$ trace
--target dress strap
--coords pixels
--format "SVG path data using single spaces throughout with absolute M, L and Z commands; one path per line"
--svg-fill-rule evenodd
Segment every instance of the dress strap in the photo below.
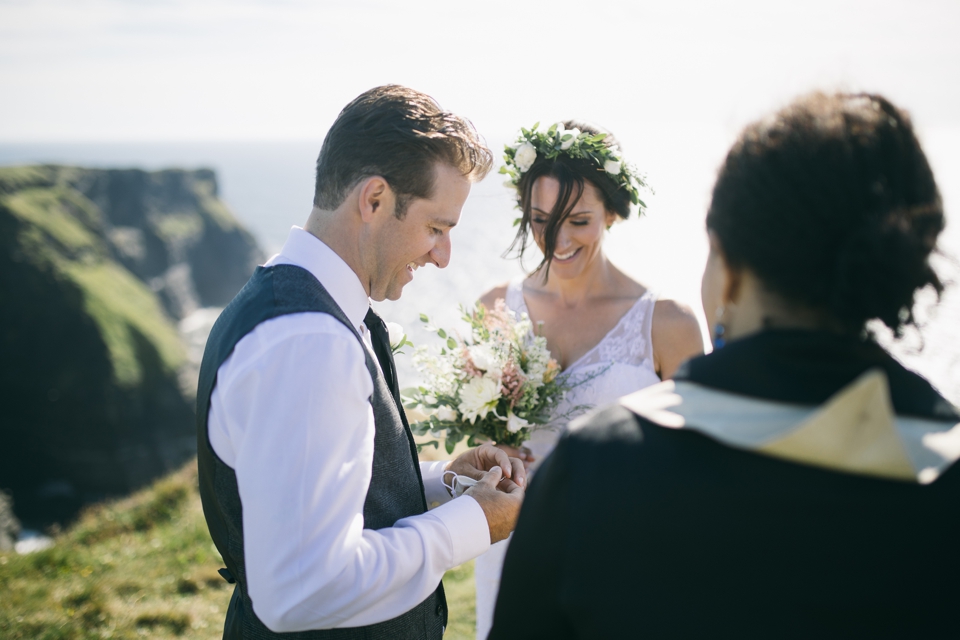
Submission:
M 642 308 L 637 311 L 642 314 L 642 322 L 641 331 L 646 343 L 648 346 L 643 356 L 643 361 L 651 370 L 655 370 L 655 366 L 653 358 L 652 324 L 655 309 L 655 305 L 659 296 L 658 292 L 652 289 L 648 289 L 640 298 L 638 306 Z

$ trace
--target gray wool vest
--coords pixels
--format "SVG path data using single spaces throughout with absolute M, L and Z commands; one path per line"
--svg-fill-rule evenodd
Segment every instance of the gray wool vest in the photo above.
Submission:
M 306 312 L 324 312 L 336 318 L 361 340 L 359 334 L 324 288 L 307 270 L 291 265 L 279 265 L 270 268 L 258 267 L 251 279 L 224 310 L 211 331 L 202 360 L 197 395 L 198 458 L 200 492 L 205 516 L 212 538 L 236 584 L 225 621 L 224 638 L 258 640 L 277 638 L 300 640 L 326 638 L 347 639 L 432 639 L 441 637 L 446 623 L 447 613 L 442 584 L 422 603 L 396 618 L 370 626 L 280 634 L 269 630 L 257 617 L 247 590 L 242 522 L 242 509 L 235 472 L 216 455 L 209 442 L 207 423 L 211 395 L 216 384 L 217 371 L 243 337 L 263 321 L 286 314 Z M 372 476 L 363 507 L 365 529 L 391 528 L 398 519 L 426 512 L 426 504 L 413 437 L 394 396 L 374 358 L 365 347 L 366 364 L 375 386 L 371 401 L 375 418 L 375 434 Z

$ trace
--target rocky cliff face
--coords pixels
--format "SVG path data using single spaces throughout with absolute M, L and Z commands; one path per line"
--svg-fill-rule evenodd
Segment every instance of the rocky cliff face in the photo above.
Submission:
M 174 322 L 201 307 L 225 304 L 238 291 L 262 257 L 257 245 L 217 198 L 216 180 L 211 171 L 90 170 L 70 167 L 0 167 L 0 399 L 5 417 L 0 423 L 0 488 L 10 489 L 22 520 L 64 520 L 82 503 L 102 496 L 128 492 L 178 465 L 195 452 L 193 397 L 177 377 L 189 363 Z

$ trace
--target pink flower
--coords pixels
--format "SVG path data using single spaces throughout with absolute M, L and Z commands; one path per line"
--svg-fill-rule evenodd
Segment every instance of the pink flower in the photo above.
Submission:
M 526 378 L 519 366 L 513 360 L 509 360 L 503 368 L 501 380 L 502 395 L 509 399 L 511 408 L 522 398 L 523 388 Z
M 467 347 L 463 347 L 461 351 L 461 359 L 463 363 L 462 369 L 468 377 L 483 377 L 483 371 L 476 367 L 470 355 L 469 349 Z
M 483 325 L 488 331 L 503 330 L 507 329 L 511 326 L 513 319 L 502 298 L 496 300 L 493 309 L 488 309 L 484 317 Z

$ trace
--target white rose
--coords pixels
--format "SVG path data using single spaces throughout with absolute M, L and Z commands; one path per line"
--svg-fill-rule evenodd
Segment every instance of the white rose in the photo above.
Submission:
M 405 332 L 400 324 L 392 322 L 385 322 L 388 332 L 391 349 L 396 349 L 398 346 L 405 338 Z
M 525 142 L 521 146 L 517 148 L 514 158 L 514 160 L 518 168 L 522 172 L 526 172 L 530 168 L 537 158 L 537 153 L 535 148 L 529 142 Z
M 610 159 L 605 162 L 603 167 L 606 172 L 615 176 L 620 174 L 622 164 L 621 161 L 614 159 Z
M 458 412 L 454 409 L 445 405 L 441 405 L 438 409 L 436 413 L 438 419 L 442 421 L 449 422 L 456 421 L 459 416 Z
M 566 140 L 561 142 L 561 150 L 566 150 L 574 144 L 581 132 L 578 128 L 573 128 L 573 129 L 565 131 L 563 135 L 569 135 L 573 136 Z
M 530 423 L 526 420 L 510 412 L 508 415 L 507 428 L 509 432 L 514 433 L 525 427 L 528 427 Z
M 475 367 L 490 374 L 495 377 L 499 377 L 500 372 L 500 368 L 494 353 L 487 345 L 473 345 L 468 350 L 469 356 Z
M 495 408 L 500 396 L 500 380 L 485 376 L 480 378 L 473 378 L 461 388 L 461 401 L 458 408 L 464 420 L 475 424 L 477 418 L 483 419 Z

